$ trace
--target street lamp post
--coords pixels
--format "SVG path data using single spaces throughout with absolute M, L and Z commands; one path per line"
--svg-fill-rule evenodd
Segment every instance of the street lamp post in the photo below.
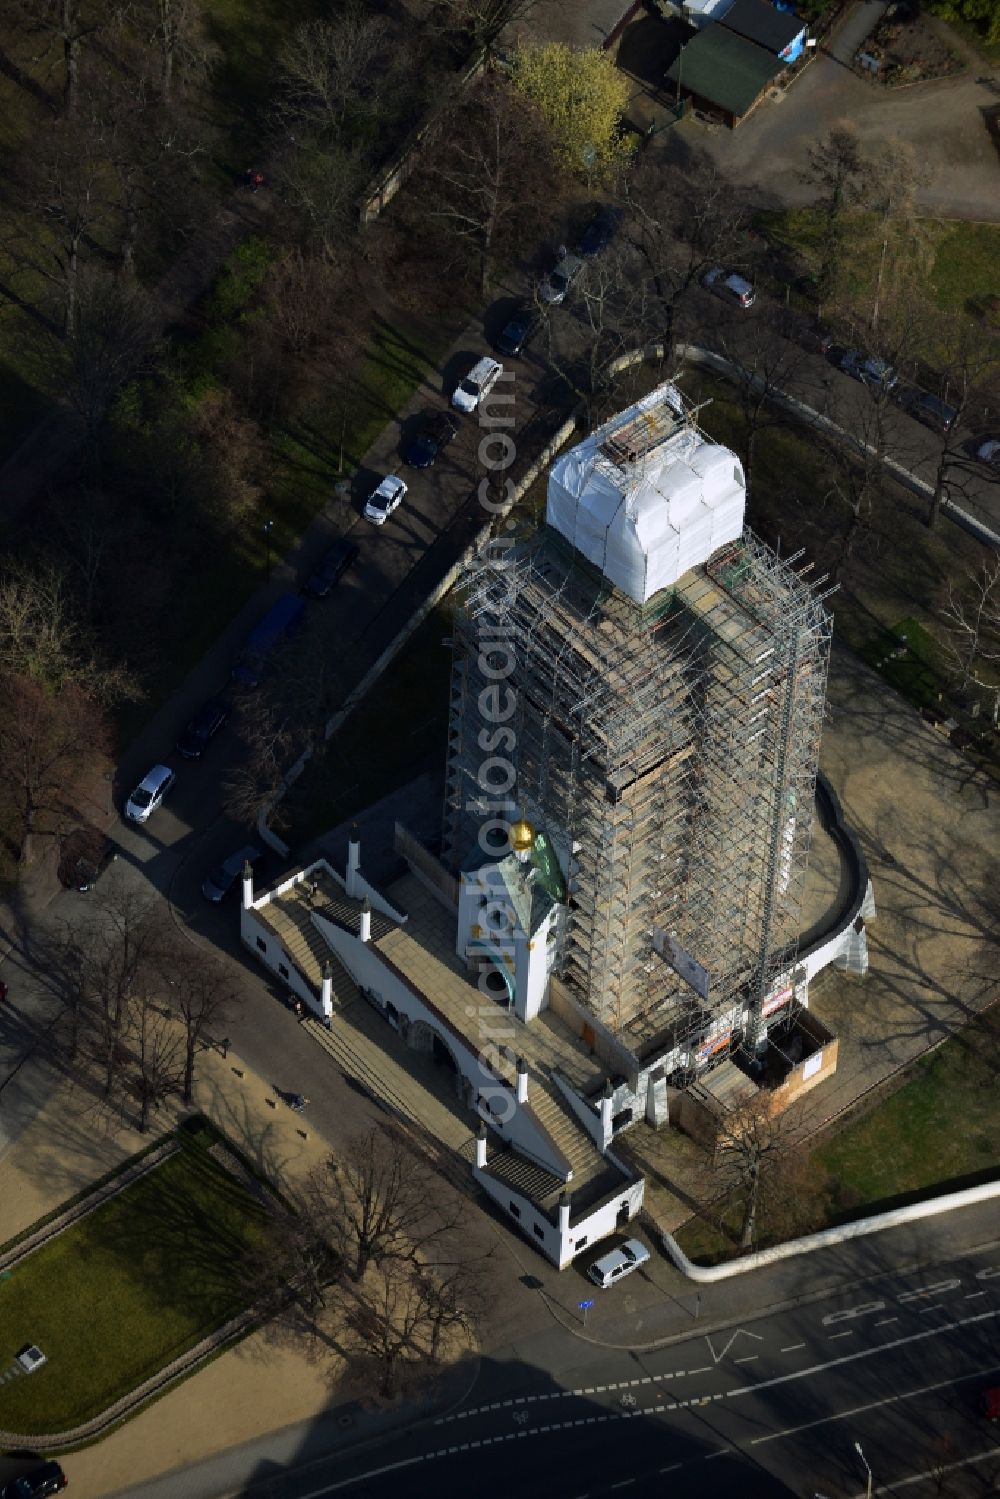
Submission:
M 265 539 L 266 559 L 266 582 L 270 582 L 271 568 L 271 533 L 273 526 L 273 520 L 266 520 L 263 525 L 263 531 Z
M 866 1499 L 872 1499 L 873 1489 L 873 1478 L 872 1471 L 867 1462 L 860 1443 L 856 1441 L 854 1444 L 855 1449 L 866 1469 L 867 1477 Z

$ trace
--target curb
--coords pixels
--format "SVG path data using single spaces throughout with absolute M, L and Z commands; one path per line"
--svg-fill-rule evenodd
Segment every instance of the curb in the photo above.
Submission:
M 727 1330 L 747 1320 L 737 1313 L 724 1320 L 711 1322 L 699 1317 L 692 1317 L 690 1326 L 684 1331 L 665 1335 L 646 1343 L 617 1343 L 590 1336 L 562 1318 L 550 1303 L 544 1290 L 541 1295 L 555 1321 L 581 1342 L 619 1352 L 650 1352 L 688 1340 L 692 1337 Z M 752 1321 L 784 1311 L 811 1304 L 864 1285 L 889 1273 L 908 1273 L 940 1263 L 939 1259 L 919 1258 L 903 1261 L 887 1269 L 879 1269 L 865 1275 L 858 1275 L 818 1290 L 755 1306 L 752 1312 Z M 964 1246 L 957 1253 L 973 1254 L 998 1246 L 999 1240 L 987 1240 Z

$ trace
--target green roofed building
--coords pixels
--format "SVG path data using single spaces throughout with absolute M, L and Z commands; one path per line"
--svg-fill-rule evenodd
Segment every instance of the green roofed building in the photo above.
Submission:
M 731 126 L 737 125 L 756 105 L 783 65 L 775 54 L 716 24 L 707 26 L 685 45 L 679 56 L 667 71 L 667 77 L 684 97 L 723 114 Z

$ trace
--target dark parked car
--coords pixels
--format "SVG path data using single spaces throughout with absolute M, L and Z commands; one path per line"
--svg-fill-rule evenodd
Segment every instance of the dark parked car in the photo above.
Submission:
M 251 632 L 233 667 L 232 678 L 249 689 L 258 687 L 266 669 L 268 657 L 280 644 L 301 628 L 305 614 L 305 606 L 301 598 L 291 593 L 284 593 L 271 607 Z
M 254 845 L 248 845 L 238 850 L 228 857 L 208 875 L 203 884 L 202 891 L 203 896 L 212 903 L 219 903 L 225 898 L 242 874 L 244 865 L 248 860 L 254 869 L 259 865 L 263 857 L 262 851 Z
M 54 1461 L 48 1461 L 28 1474 L 10 1481 L 3 1487 L 0 1499 L 40 1499 L 58 1493 L 66 1487 L 68 1482 L 60 1465 Z
M 62 843 L 58 875 L 61 884 L 66 888 L 84 893 L 92 890 L 103 870 L 118 857 L 115 847 L 109 839 L 97 829 L 90 826 L 83 826 L 70 833 Z
M 599 208 L 595 215 L 584 231 L 577 247 L 577 253 L 583 258 L 593 258 L 600 255 L 606 250 L 617 233 L 623 217 L 623 211 L 608 204 Z
M 230 705 L 221 698 L 217 697 L 208 701 L 199 709 L 188 723 L 177 741 L 176 748 L 181 755 L 188 759 L 197 759 L 201 757 L 211 741 L 227 722 L 231 712 Z
M 526 308 L 515 313 L 505 325 L 497 337 L 494 346 L 498 353 L 511 357 L 518 357 L 536 335 L 540 326 L 541 318 L 537 311 Z
M 304 591 L 317 598 L 323 598 L 328 595 L 344 573 L 358 557 L 358 545 L 342 537 L 327 551 L 319 565 L 305 582 Z
M 458 423 L 448 412 L 440 411 L 427 416 L 418 434 L 407 447 L 402 455 L 404 463 L 416 469 L 425 469 L 431 467 L 439 454 L 454 438 L 458 430 Z
M 840 359 L 840 369 L 870 388 L 890 393 L 897 384 L 898 377 L 893 367 L 883 360 L 873 356 L 867 356 L 856 350 L 846 350 Z
M 949 435 L 958 417 L 957 409 L 934 394 L 917 390 L 911 390 L 904 395 L 901 402 L 905 410 L 912 416 L 933 430 L 943 435 Z

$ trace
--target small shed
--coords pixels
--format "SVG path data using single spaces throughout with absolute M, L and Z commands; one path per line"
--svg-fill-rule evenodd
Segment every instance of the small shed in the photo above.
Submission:
M 729 30 L 723 22 L 704 27 L 688 42 L 668 70 L 666 75 L 681 95 L 692 99 L 694 103 L 722 114 L 730 126 L 735 127 L 754 109 L 784 65 L 776 55 Z
M 786 64 L 796 61 L 805 49 L 806 25 L 794 14 L 780 11 L 767 0 L 735 0 L 717 19 L 725 29 L 773 54 Z

